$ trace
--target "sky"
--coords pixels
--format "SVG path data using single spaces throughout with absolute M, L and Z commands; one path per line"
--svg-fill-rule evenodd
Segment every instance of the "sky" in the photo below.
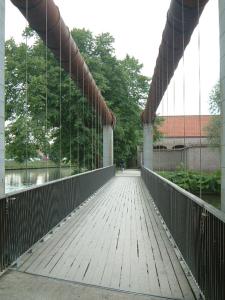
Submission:
M 143 74 L 149 77 L 153 75 L 156 60 L 166 19 L 166 15 L 170 4 L 170 0 L 141 0 L 137 1 L 133 0 L 115 0 L 111 1 L 101 0 L 82 0 L 78 1 L 64 0 L 54 0 L 59 7 L 62 16 L 65 22 L 70 29 L 75 27 L 88 29 L 95 34 L 99 34 L 103 32 L 109 32 L 115 39 L 114 45 L 117 57 L 122 59 L 127 54 L 136 57 L 143 65 Z M 209 114 L 208 105 L 209 93 L 219 78 L 219 36 L 218 13 L 218 0 L 210 0 L 206 6 L 201 18 L 199 28 L 196 29 L 182 59 L 160 106 L 158 112 L 160 115 Z M 6 0 L 6 39 L 12 37 L 18 42 L 22 41 L 21 35 L 26 23 L 25 19 L 15 7 L 10 2 Z M 200 51 L 198 45 L 198 38 L 200 35 Z

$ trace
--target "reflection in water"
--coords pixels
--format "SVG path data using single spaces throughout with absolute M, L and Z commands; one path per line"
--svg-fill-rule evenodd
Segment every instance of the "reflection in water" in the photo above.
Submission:
M 69 168 L 61 168 L 61 173 L 59 168 L 51 168 L 47 169 L 39 169 L 17 170 L 6 170 L 5 175 L 5 185 L 6 193 L 8 193 L 13 192 L 17 190 L 22 189 L 29 187 L 33 185 L 40 185 L 46 182 L 66 177 L 71 175 L 73 171 Z

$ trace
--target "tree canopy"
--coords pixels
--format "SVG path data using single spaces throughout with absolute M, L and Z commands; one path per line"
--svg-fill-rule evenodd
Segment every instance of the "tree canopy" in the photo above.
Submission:
M 209 102 L 210 112 L 212 113 L 212 117 L 206 129 L 207 131 L 208 139 L 211 146 L 220 146 L 220 141 L 221 121 L 221 115 L 220 117 L 221 109 L 221 100 L 220 89 L 220 85 L 221 84 L 217 83 L 212 90 L 209 97 Z
M 46 49 L 43 43 L 30 29 L 26 29 L 24 33 L 25 42 L 18 44 L 12 39 L 6 41 L 6 73 L 5 80 L 6 102 L 6 146 L 7 156 L 22 161 L 34 156 L 38 150 L 55 161 L 69 160 L 86 168 L 94 168 L 99 166 L 102 158 L 102 136 L 99 122 L 81 93 L 69 77 L 60 67 L 59 63 L 50 51 Z M 142 74 L 142 65 L 137 59 L 128 55 L 123 59 L 118 59 L 115 54 L 114 39 L 109 33 L 103 33 L 94 37 L 91 31 L 83 29 L 73 29 L 71 33 L 79 48 L 94 78 L 109 106 L 115 114 L 117 119 L 116 127 L 114 131 L 114 154 L 117 165 L 122 158 L 129 167 L 135 164 L 137 147 L 142 141 L 140 114 L 143 103 L 146 99 L 149 88 L 149 79 Z

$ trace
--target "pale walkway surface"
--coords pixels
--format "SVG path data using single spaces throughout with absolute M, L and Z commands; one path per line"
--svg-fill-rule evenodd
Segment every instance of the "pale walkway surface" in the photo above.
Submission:
M 33 275 L 25 273 L 14 271 L 8 271 L 4 276 L 0 278 L 0 299 L 3 300 L 166 300 L 169 298 L 162 298 L 151 296 L 126 293 L 120 291 L 116 291 L 99 287 L 82 284 L 56 279 L 48 278 L 37 275 Z
M 64 225 L 57 229 L 51 237 L 47 238 L 44 242 L 36 244 L 32 253 L 23 256 L 19 271 L 60 279 L 116 289 L 134 292 L 179 299 L 195 299 L 176 256 L 150 200 L 150 196 L 137 171 L 120 173 L 102 188 L 67 220 Z

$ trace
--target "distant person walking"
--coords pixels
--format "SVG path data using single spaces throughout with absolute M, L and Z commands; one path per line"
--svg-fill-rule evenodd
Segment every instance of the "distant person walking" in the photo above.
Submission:
M 120 165 L 121 171 L 124 171 L 125 165 L 125 163 L 123 159 L 120 161 Z

